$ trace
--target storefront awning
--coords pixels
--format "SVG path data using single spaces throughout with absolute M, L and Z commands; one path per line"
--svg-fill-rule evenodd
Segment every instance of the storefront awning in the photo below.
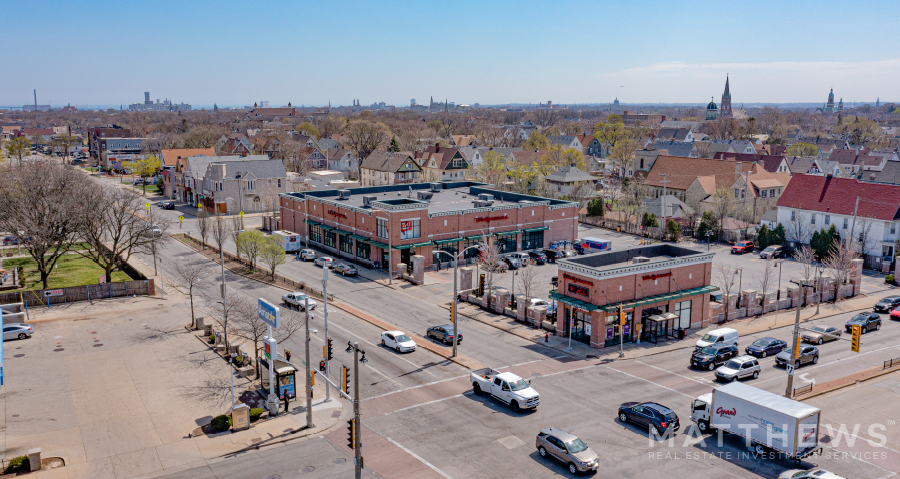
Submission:
M 542 226 L 540 227 L 524 229 L 523 231 L 526 233 L 548 230 L 550 228 L 547 226 Z
M 406 244 L 404 245 L 396 245 L 392 246 L 392 249 L 397 250 L 401 250 L 408 249 L 414 246 L 413 244 Z
M 370 240 L 370 239 L 359 235 L 353 234 L 351 234 L 350 237 L 358 241 L 367 242 L 371 241 Z
M 711 292 L 718 290 L 718 287 L 710 285 L 702 287 L 670 293 L 662 294 L 625 302 L 607 305 L 600 307 L 603 311 L 610 312 L 616 312 L 621 304 L 623 309 L 630 309 L 639 306 L 645 306 L 660 303 Z
M 466 236 L 465 239 L 468 240 L 477 240 L 493 236 L 493 234 L 483 234 L 485 235 L 480 235 Z
M 456 243 L 461 241 L 464 239 L 461 237 L 458 238 L 448 239 L 435 240 L 433 244 L 440 245 L 451 243 Z
M 322 224 L 321 226 L 320 224 L 320 228 L 324 230 L 331 231 L 337 229 L 334 227 L 330 226 Z
M 432 242 L 428 241 L 429 242 L 417 243 L 412 245 L 413 247 L 420 248 L 418 247 L 432 246 Z
M 306 220 L 306 223 L 310 225 L 320 225 L 321 223 L 316 221 L 310 220 Z
M 363 241 L 363 242 L 382 249 L 383 250 L 387 250 L 389 245 L 370 239 L 365 238 L 359 241 Z
M 522 230 L 515 230 L 513 231 L 499 232 L 495 233 L 497 237 L 498 236 L 514 235 L 522 232 Z
M 338 228 L 335 228 L 335 230 L 338 234 L 346 236 L 350 236 L 354 234 L 353 233 L 348 231 L 342 230 Z
M 550 292 L 550 298 L 554 299 L 559 302 L 566 304 L 570 306 L 584 310 L 590 312 L 600 308 L 597 306 L 587 302 L 566 296 L 562 294 L 555 292 Z

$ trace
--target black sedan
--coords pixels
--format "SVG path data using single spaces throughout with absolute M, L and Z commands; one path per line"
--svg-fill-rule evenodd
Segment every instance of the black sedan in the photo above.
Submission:
M 801 346 L 799 349 L 799 354 L 797 358 L 793 360 L 794 367 L 797 368 L 804 364 L 817 364 L 819 357 L 819 352 L 817 347 L 813 346 Z M 776 356 L 776 365 L 784 367 L 791 362 L 793 356 L 791 349 L 786 349 Z
M 426 338 L 433 338 L 447 345 L 453 344 L 453 324 L 431 327 L 426 330 Z M 459 333 L 457 344 L 461 344 L 463 337 L 462 333 Z
M 680 427 L 679 419 L 674 411 L 666 407 L 656 403 L 650 402 L 641 403 L 633 402 L 628 402 L 621 405 L 618 411 L 618 418 L 622 423 L 631 422 L 639 426 L 647 427 L 651 435 L 659 436 L 669 431 L 673 432 L 677 431 Z
M 718 366 L 724 363 L 728 360 L 738 355 L 738 350 L 736 346 L 732 346 L 721 344 L 714 344 L 696 351 L 692 354 L 690 365 L 695 368 L 704 369 L 712 371 Z
M 774 355 L 779 353 L 788 346 L 785 341 L 770 337 L 765 337 L 757 340 L 750 345 L 745 349 L 746 353 L 758 357 L 766 357 L 769 355 Z
M 158 207 L 165 210 L 173 210 L 175 209 L 175 205 L 173 201 L 161 201 L 157 203 Z
M 547 259 L 547 263 L 555 263 L 557 258 L 564 258 L 557 250 L 545 249 L 543 252 Z
M 541 265 L 545 264 L 548 260 L 547 256 L 543 253 L 536 251 L 527 252 L 535 264 Z
M 884 298 L 874 305 L 874 312 L 883 313 L 888 313 L 899 306 L 900 306 L 900 296 L 889 296 Z
M 881 326 L 881 321 L 880 317 L 877 313 L 871 312 L 873 313 L 861 313 L 856 315 L 845 324 L 845 328 L 848 333 L 852 331 L 852 326 L 857 325 L 861 326 L 861 333 L 865 333 L 872 330 L 879 330 Z

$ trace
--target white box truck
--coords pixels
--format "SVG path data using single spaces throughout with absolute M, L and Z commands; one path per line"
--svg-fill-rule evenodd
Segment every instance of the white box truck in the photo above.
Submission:
M 746 438 L 756 454 L 763 454 L 768 450 L 778 451 L 793 459 L 798 460 L 823 450 L 818 443 L 818 436 L 820 417 L 820 409 L 770 392 L 737 382 L 732 382 L 699 397 L 693 402 L 691 417 L 701 432 L 717 429 Z
M 278 239 L 284 252 L 291 252 L 296 251 L 302 248 L 302 236 L 292 232 L 280 230 L 272 232 L 272 236 Z

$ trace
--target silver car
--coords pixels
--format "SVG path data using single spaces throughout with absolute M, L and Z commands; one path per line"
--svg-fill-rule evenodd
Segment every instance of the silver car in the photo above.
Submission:
M 21 340 L 32 337 L 34 331 L 32 325 L 24 323 L 9 323 L 3 325 L 3 340 L 19 339 Z
M 846 479 L 844 477 L 822 469 L 814 468 L 806 471 L 795 469 L 788 470 L 783 472 L 779 475 L 779 479 L 787 479 L 791 478 L 802 479 Z
M 566 464 L 570 473 L 575 474 L 580 472 L 597 471 L 599 464 L 599 456 L 576 436 L 556 428 L 551 427 L 540 431 L 536 438 L 536 447 L 541 457 L 550 457 Z
M 316 259 L 317 255 L 315 251 L 311 249 L 303 249 L 299 251 L 299 256 L 302 260 L 307 261 L 311 261 Z
M 740 379 L 751 378 L 756 379 L 759 375 L 761 368 L 756 357 L 745 355 L 733 358 L 715 370 L 716 379 L 724 381 L 733 381 Z

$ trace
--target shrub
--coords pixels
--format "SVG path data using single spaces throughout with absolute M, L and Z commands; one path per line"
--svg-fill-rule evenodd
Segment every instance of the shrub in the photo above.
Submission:
M 264 412 L 264 409 L 260 408 L 251 408 L 249 411 L 250 421 L 253 422 L 257 421 Z
M 20 472 L 30 472 L 30 461 L 28 456 L 19 456 L 10 460 L 7 467 L 4 472 L 4 474 L 10 474 Z
M 215 342 L 215 335 L 213 334 L 212 333 L 209 337 L 209 343 L 211 343 L 211 344 Z
M 885 282 L 889 284 L 894 284 L 895 282 L 895 275 L 893 274 L 889 274 L 885 276 Z
M 210 424 L 214 431 L 218 432 L 222 432 L 228 430 L 231 425 L 231 417 L 227 415 L 221 415 L 212 419 Z

